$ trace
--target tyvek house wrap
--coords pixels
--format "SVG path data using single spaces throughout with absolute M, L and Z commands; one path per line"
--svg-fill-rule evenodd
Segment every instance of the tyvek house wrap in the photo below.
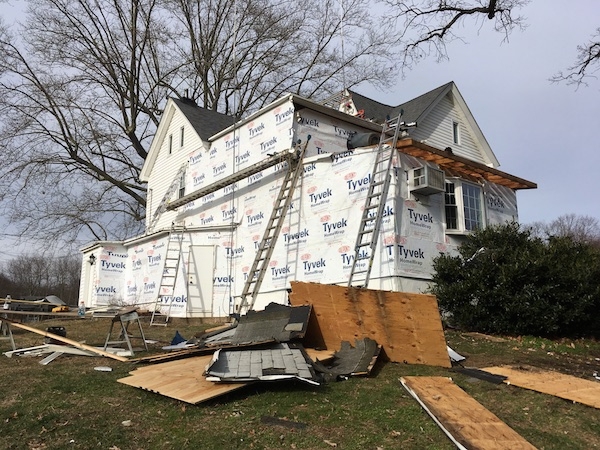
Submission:
M 304 143 L 311 134 L 303 164 L 303 170 L 261 288 L 261 294 L 255 306 L 259 310 L 271 301 L 285 302 L 290 280 L 338 284 L 347 284 L 354 254 L 354 245 L 374 163 L 376 148 L 347 149 L 347 139 L 351 134 L 369 131 L 306 108 L 296 111 L 290 101 L 271 109 L 214 140 L 208 151 L 199 150 L 190 154 L 186 183 L 186 194 L 197 190 L 261 160 L 271 154 L 291 148 L 299 140 Z M 173 298 L 170 314 L 175 317 L 195 314 L 222 317 L 231 313 L 244 284 L 282 182 L 285 166 L 277 165 L 178 208 L 176 218 L 192 230 L 184 235 L 179 275 L 174 294 L 164 300 L 164 311 Z M 432 260 L 440 253 L 455 250 L 455 244 L 445 237 L 443 221 L 444 202 L 443 194 L 430 195 L 425 202 L 417 202 L 409 195 L 407 170 L 425 162 L 400 154 L 395 158 L 390 190 L 385 206 L 380 238 L 369 287 L 411 291 L 425 287 L 431 273 Z M 126 246 L 126 267 L 120 272 L 121 284 L 113 274 L 100 270 L 99 280 L 111 276 L 114 297 L 128 304 L 151 304 L 156 299 L 163 271 L 167 241 L 165 235 L 155 240 L 131 242 Z M 201 305 L 190 304 L 187 293 L 190 264 L 188 251 L 191 245 L 214 246 L 214 266 L 207 264 L 205 270 L 212 270 L 211 299 L 204 298 Z M 508 197 L 504 203 L 495 201 L 494 217 L 499 222 L 513 213 L 510 208 L 515 193 L 495 185 L 495 195 Z M 210 227 L 229 225 L 229 230 Z M 502 203 L 508 212 L 503 214 Z

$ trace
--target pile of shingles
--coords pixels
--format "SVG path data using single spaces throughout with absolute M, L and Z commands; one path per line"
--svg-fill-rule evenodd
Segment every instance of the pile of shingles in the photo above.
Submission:
M 143 358 L 137 360 L 154 364 L 136 369 L 119 382 L 195 404 L 244 386 L 248 383 L 295 379 L 312 384 L 320 384 L 331 379 L 350 376 L 369 374 L 378 357 L 382 356 L 390 361 L 451 367 L 435 296 L 428 295 L 356 289 L 313 283 L 294 282 L 289 297 L 290 306 L 271 304 L 261 311 L 250 311 L 235 323 L 216 330 L 184 344 L 186 348 L 161 355 Z

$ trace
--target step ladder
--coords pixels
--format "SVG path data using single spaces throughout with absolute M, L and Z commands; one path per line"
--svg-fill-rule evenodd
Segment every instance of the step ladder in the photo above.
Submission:
M 179 271 L 181 258 L 185 227 L 172 224 L 168 239 L 163 268 L 163 273 L 155 302 L 151 318 L 150 325 L 157 325 L 166 326 L 170 318 L 170 314 L 172 306 L 176 283 Z M 162 307 L 164 297 L 171 297 L 165 314 Z
M 181 177 L 186 171 L 189 164 L 189 161 L 182 164 L 158 206 L 153 215 L 150 223 L 147 229 L 147 233 L 152 232 L 156 224 L 161 216 L 167 209 L 167 207 L 173 195 L 180 187 Z
M 355 251 L 348 282 L 348 288 L 366 288 L 368 285 L 380 232 L 385 205 L 391 181 L 391 171 L 393 158 L 397 152 L 396 145 L 403 125 L 401 112 L 397 119 L 386 120 L 382 126 L 382 131 L 371 176 L 371 180 L 360 221 L 358 234 L 355 243 Z M 393 129 L 393 136 L 389 135 Z
M 261 240 L 252 265 L 244 285 L 241 295 L 241 302 L 237 314 L 240 314 L 247 308 L 246 312 L 253 309 L 257 297 L 265 274 L 279 235 L 284 222 L 286 213 L 289 209 L 295 188 L 300 175 L 303 170 L 303 157 L 312 135 L 308 135 L 306 141 L 302 146 L 299 140 L 296 146 L 296 154 L 294 158 L 288 160 L 288 167 L 281 187 L 273 206 L 272 212 Z

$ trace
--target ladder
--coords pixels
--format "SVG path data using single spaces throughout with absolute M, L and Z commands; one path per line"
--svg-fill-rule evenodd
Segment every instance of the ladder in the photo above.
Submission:
M 367 288 L 369 281 L 382 222 L 383 214 L 391 180 L 391 170 L 393 158 L 397 151 L 396 147 L 402 123 L 402 111 L 396 119 L 386 120 L 382 126 L 382 131 L 371 176 L 371 180 L 360 221 L 358 234 L 355 243 L 355 251 L 348 282 L 348 288 Z M 393 137 L 390 137 L 390 132 L 393 128 Z
M 299 140 L 296 147 L 296 156 L 288 161 L 288 167 L 281 187 L 275 202 L 268 222 L 243 288 L 241 295 L 242 300 L 237 314 L 241 314 L 244 309 L 252 310 L 259 292 L 260 288 L 279 235 L 284 222 L 286 212 L 288 211 L 299 176 L 303 170 L 302 159 L 312 135 L 308 135 L 305 143 L 301 146 Z
M 167 247 L 165 254 L 165 260 L 163 266 L 163 273 L 154 306 L 151 318 L 150 325 L 159 325 L 166 326 L 170 318 L 170 314 L 174 298 L 175 287 L 180 266 L 181 253 L 184 235 L 185 227 L 172 224 L 168 238 Z M 170 299 L 166 314 L 162 313 L 161 307 L 164 297 L 170 297 Z
M 162 213 L 166 211 L 171 198 L 177 189 L 179 189 L 181 177 L 185 172 L 189 163 L 190 162 L 184 162 L 179 169 L 172 182 L 162 199 L 154 213 L 150 223 L 147 228 L 147 232 L 151 232 L 158 221 Z

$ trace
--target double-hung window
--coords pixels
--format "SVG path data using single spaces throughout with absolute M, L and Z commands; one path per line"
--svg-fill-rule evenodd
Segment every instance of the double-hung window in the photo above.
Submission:
M 452 232 L 470 232 L 484 227 L 484 217 L 482 196 L 483 196 L 481 187 L 461 180 L 446 180 L 445 201 L 446 230 Z

